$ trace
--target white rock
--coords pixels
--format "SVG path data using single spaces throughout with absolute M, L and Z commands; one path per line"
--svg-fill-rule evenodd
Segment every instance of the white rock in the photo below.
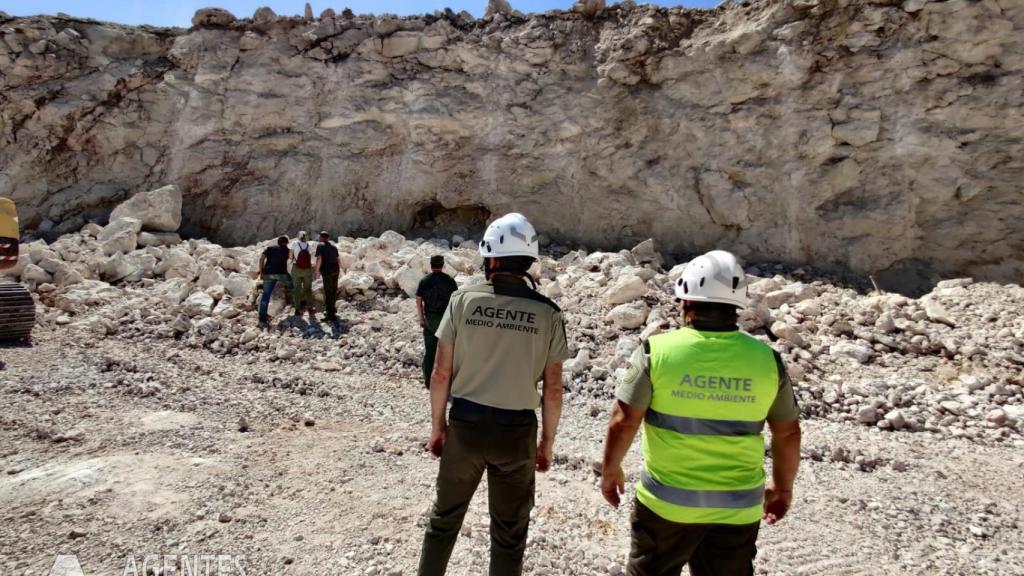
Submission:
M 231 297 L 237 300 L 243 301 L 251 296 L 256 284 L 256 282 L 248 276 L 233 271 L 223 282 L 224 288 Z
M 803 348 L 805 345 L 805 341 L 795 326 L 777 320 L 771 327 L 771 330 L 776 336 L 798 348 Z
M 113 219 L 101 230 L 97 239 L 101 242 L 106 241 L 128 232 L 136 236 L 141 231 L 142 222 L 136 218 L 124 217 Z
M 902 411 L 897 409 L 888 412 L 884 415 L 884 419 L 889 422 L 892 428 L 898 430 L 904 428 L 906 421 Z
M 210 314 L 215 303 L 214 298 L 202 291 L 197 291 L 188 296 L 182 305 L 182 311 L 192 317 L 201 316 L 205 316 Z
M 423 277 L 423 273 L 407 265 L 405 265 L 393 274 L 393 281 L 407 296 L 411 298 L 416 296 L 416 292 L 420 281 Z
M 349 272 L 340 278 L 339 283 L 339 288 L 350 294 L 363 293 L 367 291 L 374 285 L 375 281 L 373 277 L 363 272 Z
M 148 230 L 164 232 L 176 232 L 181 225 L 182 213 L 182 194 L 176 185 L 169 185 L 151 191 L 138 193 L 115 208 L 110 217 L 111 221 L 121 218 L 133 218 L 141 222 L 141 226 Z
M 607 317 L 608 320 L 612 322 L 618 327 L 624 329 L 635 329 L 643 326 L 649 313 L 649 309 L 646 303 L 642 302 L 632 302 L 617 306 L 611 310 Z
M 27 264 L 21 274 L 21 281 L 24 283 L 40 283 L 51 282 L 53 279 L 50 273 L 35 264 Z
M 219 285 L 223 286 L 226 280 L 221 270 L 214 267 L 209 267 L 203 269 L 197 282 L 198 286 L 204 289 Z
M 872 405 L 867 405 L 860 408 L 857 413 L 857 421 L 864 424 L 875 424 L 878 420 L 877 410 Z
M 604 300 L 609 304 L 615 305 L 633 301 L 643 296 L 646 292 L 646 285 L 642 279 L 636 276 L 623 276 L 604 292 Z
M 865 344 L 858 343 L 858 342 L 841 341 L 830 346 L 829 353 L 834 356 L 842 356 L 852 358 L 862 364 L 866 364 L 873 358 L 875 354 L 874 350 Z

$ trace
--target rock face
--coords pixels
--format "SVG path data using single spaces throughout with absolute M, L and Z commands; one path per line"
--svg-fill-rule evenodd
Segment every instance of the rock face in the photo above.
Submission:
M 513 210 L 525 213 L 548 238 L 600 248 L 626 245 L 652 236 L 667 254 L 724 247 L 751 258 L 838 265 L 879 275 L 883 285 L 954 274 L 1005 281 L 1024 279 L 1024 206 L 1020 192 L 1024 155 L 1021 131 L 1024 6 L 1018 2 L 818 0 L 782 0 L 699 10 L 614 4 L 589 16 L 557 12 L 523 18 L 513 12 L 479 20 L 451 13 L 417 18 L 375 17 L 276 18 L 269 9 L 240 22 L 228 13 L 204 11 L 193 30 L 137 28 L 58 18 L 0 18 L 0 195 L 14 197 L 25 227 L 55 238 L 93 220 L 105 222 L 112 207 L 139 191 L 174 183 L 183 193 L 183 233 L 234 245 L 299 229 L 328 229 L 337 234 L 375 234 L 385 230 L 459 229 L 475 232 L 489 216 Z

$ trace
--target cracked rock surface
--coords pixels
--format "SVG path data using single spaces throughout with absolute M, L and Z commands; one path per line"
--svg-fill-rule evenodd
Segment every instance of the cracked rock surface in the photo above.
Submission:
M 515 208 L 554 239 L 595 248 L 616 248 L 653 237 L 666 253 L 686 253 L 724 246 L 753 259 L 834 265 L 878 275 L 883 286 L 924 286 L 940 275 L 1018 282 L 1024 277 L 1024 207 L 1020 195 L 1024 153 L 1021 132 L 1024 5 L 1014 0 L 967 1 L 772 0 L 703 10 L 581 2 L 574 11 L 525 16 L 496 0 L 483 20 L 448 11 L 417 17 L 360 16 L 327 10 L 319 17 L 281 17 L 264 7 L 247 19 L 216 9 L 199 11 L 190 30 L 128 27 L 62 17 L 0 18 L 0 195 L 14 197 L 26 227 L 52 240 L 92 220 L 104 222 L 113 206 L 139 191 L 173 183 L 183 192 L 183 232 L 229 244 L 249 244 L 284 229 L 326 227 L 354 236 L 401 230 L 453 229 Z

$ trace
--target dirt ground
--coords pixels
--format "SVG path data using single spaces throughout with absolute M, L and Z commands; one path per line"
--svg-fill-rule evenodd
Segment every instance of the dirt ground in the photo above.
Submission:
M 0 574 L 48 574 L 58 555 L 74 555 L 85 574 L 414 574 L 437 463 L 423 448 L 429 430 L 427 397 L 412 369 L 402 378 L 384 378 L 352 366 L 350 375 L 248 355 L 222 357 L 172 341 L 151 342 L 77 335 L 60 328 L 36 330 L 34 345 L 0 350 L 0 488 Z M 779 526 L 762 526 L 757 564 L 758 573 L 806 575 L 905 574 L 1024 574 L 1024 450 L 1010 442 L 1000 446 L 926 433 L 886 432 L 873 428 L 809 418 L 804 423 L 804 454 L 793 511 Z M 611 510 L 597 492 L 594 465 L 599 459 L 609 405 L 570 390 L 556 448 L 557 466 L 538 480 L 537 499 L 526 562 L 526 574 L 619 574 L 628 550 L 628 509 Z M 485 575 L 488 548 L 486 490 L 480 487 L 450 566 L 451 575 Z M 626 462 L 632 481 L 638 477 L 640 462 L 636 446 Z M 858 450 L 877 455 L 865 464 L 841 456 Z M 289 376 L 299 372 L 316 386 L 290 387 Z M 337 346 L 335 341 L 308 342 L 311 347 Z

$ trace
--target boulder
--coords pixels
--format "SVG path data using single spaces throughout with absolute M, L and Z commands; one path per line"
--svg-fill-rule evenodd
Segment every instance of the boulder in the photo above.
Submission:
M 137 235 L 129 230 L 124 230 L 116 236 L 101 243 L 101 250 L 104 256 L 111 256 L 117 254 L 126 254 L 134 250 L 137 245 Z
M 109 283 L 117 282 L 138 272 L 141 277 L 141 271 L 136 262 L 121 254 L 115 254 L 105 261 L 100 271 L 100 275 L 103 280 Z
M 866 364 L 874 357 L 875 353 L 873 349 L 867 345 L 857 342 L 841 341 L 830 346 L 829 351 L 831 355 L 851 358 L 862 364 Z
M 423 273 L 407 265 L 399 269 L 393 276 L 393 281 L 407 296 L 411 298 L 416 296 L 416 292 L 420 281 L 423 277 Z
M 251 278 L 246 275 L 238 273 L 231 273 L 223 282 L 225 290 L 231 297 L 237 300 L 245 300 L 251 295 L 256 283 Z
M 663 264 L 663 259 L 661 255 L 655 248 L 655 243 L 653 239 L 647 239 L 631 249 L 630 252 L 637 265 L 648 264 L 652 264 L 659 267 Z M 603 5 L 603 1 L 600 3 Z
M 605 0 L 578 0 L 572 7 L 572 11 L 580 14 L 589 19 L 593 18 L 605 8 Z
M 647 319 L 649 312 L 649 308 L 645 302 L 631 302 L 617 306 L 609 312 L 607 319 L 613 323 L 619 328 L 624 329 L 637 329 L 644 325 Z
M 229 11 L 219 8 L 203 8 L 196 11 L 192 19 L 192 25 L 196 27 L 225 27 L 233 23 L 238 19 Z
M 108 225 L 104 227 L 97 238 L 101 243 L 113 239 L 126 233 L 131 233 L 136 238 L 142 227 L 142 221 L 136 218 L 126 217 L 112 217 Z
M 173 278 L 157 285 L 153 289 L 153 294 L 168 306 L 172 307 L 178 305 L 187 298 L 192 288 L 192 284 L 188 280 L 181 278 Z
M 488 0 L 484 15 L 485 17 L 492 17 L 499 14 L 504 15 L 508 15 L 512 14 L 513 10 L 508 0 Z
M 111 221 L 122 218 L 133 218 L 139 220 L 146 230 L 165 232 L 176 232 L 180 226 L 182 218 L 182 194 L 176 185 L 169 185 L 151 191 L 138 193 L 128 200 L 117 206 L 111 214 Z
M 28 264 L 21 273 L 21 281 L 24 283 L 31 283 L 35 284 L 51 282 L 52 278 L 51 274 L 42 268 L 34 264 Z
M 607 303 L 613 305 L 621 304 L 635 300 L 643 296 L 646 292 L 646 285 L 640 277 L 631 275 L 621 277 L 618 281 L 605 291 L 604 298 Z
M 339 283 L 339 289 L 349 294 L 364 293 L 374 286 L 375 281 L 373 277 L 363 272 L 349 272 L 340 278 Z
M 213 297 L 202 291 L 197 291 L 188 296 L 182 304 L 182 312 L 191 317 L 204 316 L 209 315 L 214 307 L 215 301 Z
M 217 285 L 224 286 L 226 279 L 222 271 L 215 267 L 209 267 L 203 269 L 198 278 L 197 285 L 201 288 L 206 289 Z
M 778 321 L 771 326 L 771 331 L 782 340 L 797 348 L 803 348 L 805 345 L 805 341 L 795 326 L 784 322 Z
M 265 6 L 256 9 L 252 18 L 257 24 L 266 24 L 271 23 L 277 20 L 277 15 L 272 8 Z
M 173 232 L 165 233 L 158 233 L 143 231 L 138 234 L 138 246 L 143 247 L 160 246 L 164 246 L 180 244 L 182 240 L 179 234 Z

